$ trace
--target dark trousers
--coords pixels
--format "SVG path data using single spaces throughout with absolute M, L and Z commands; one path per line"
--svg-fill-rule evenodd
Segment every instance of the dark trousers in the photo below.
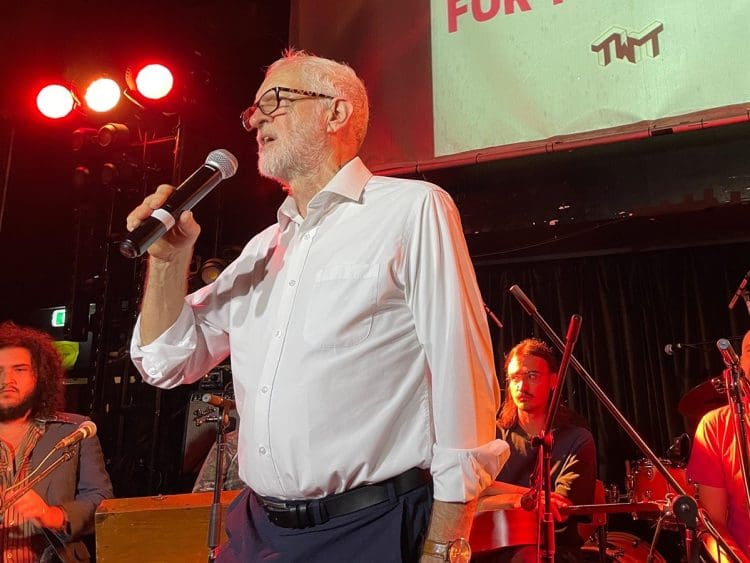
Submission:
M 256 496 L 248 489 L 244 490 L 229 507 L 226 517 L 226 530 L 230 540 L 220 548 L 217 563 L 243 563 L 261 561 L 272 561 L 278 563 L 328 563 L 337 562 L 384 563 L 417 562 L 429 523 L 432 506 L 432 484 L 428 483 L 400 496 L 395 496 L 382 503 L 330 520 L 324 524 L 302 529 L 281 528 L 271 522 Z

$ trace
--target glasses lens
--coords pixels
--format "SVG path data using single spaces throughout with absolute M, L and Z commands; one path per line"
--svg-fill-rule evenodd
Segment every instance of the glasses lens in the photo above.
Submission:
M 259 100 L 257 106 L 260 110 L 260 111 L 266 115 L 270 115 L 272 113 L 277 109 L 279 104 L 278 91 L 274 89 L 270 89 L 263 94 Z

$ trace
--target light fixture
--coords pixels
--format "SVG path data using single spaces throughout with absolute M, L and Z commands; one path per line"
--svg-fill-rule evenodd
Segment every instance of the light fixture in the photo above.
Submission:
M 114 184 L 119 177 L 119 170 L 115 163 L 107 162 L 102 165 L 101 176 L 101 182 L 103 186 L 108 186 Z
M 73 184 L 74 188 L 78 189 L 82 189 L 88 184 L 90 177 L 90 171 L 87 167 L 83 166 L 78 166 L 74 169 L 73 176 Z
M 203 283 L 207 285 L 215 281 L 223 270 L 227 267 L 227 262 L 220 258 L 210 258 L 201 265 L 199 272 L 200 278 Z
M 153 100 L 161 99 L 167 96 L 172 90 L 174 83 L 174 78 L 170 70 L 162 64 L 150 64 L 143 67 L 137 74 L 135 78 L 135 83 L 137 91 L 146 98 Z
M 120 86 L 113 80 L 109 78 L 100 78 L 93 81 L 87 89 L 84 98 L 88 107 L 95 112 L 106 112 L 114 108 L 119 101 L 121 93 Z
M 39 92 L 36 99 L 36 104 L 41 114 L 51 119 L 59 119 L 65 117 L 72 111 L 76 104 L 76 100 L 70 89 L 60 84 L 51 84 L 42 88 Z
M 128 142 L 130 133 L 129 129 L 126 125 L 119 123 L 109 123 L 99 128 L 97 137 L 100 147 L 109 147 L 122 146 Z
M 97 139 L 97 130 L 93 128 L 84 127 L 73 130 L 71 144 L 73 151 L 80 151 L 88 144 L 93 144 Z

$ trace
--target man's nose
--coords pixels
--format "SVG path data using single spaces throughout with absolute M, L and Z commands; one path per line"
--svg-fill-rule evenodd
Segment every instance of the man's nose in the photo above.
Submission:
M 269 117 L 264 114 L 257 108 L 255 108 L 252 113 L 248 122 L 251 127 L 258 130 L 259 125 L 262 123 L 270 120 Z

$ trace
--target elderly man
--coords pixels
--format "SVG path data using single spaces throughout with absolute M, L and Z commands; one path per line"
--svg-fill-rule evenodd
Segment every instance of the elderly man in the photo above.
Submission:
M 357 156 L 368 125 L 368 99 L 363 83 L 348 66 L 301 52 L 290 52 L 269 67 L 254 104 L 242 113 L 242 125 L 257 136 L 259 172 L 279 182 L 288 195 L 277 212 L 277 222 L 256 236 L 214 283 L 185 298 L 186 273 L 200 228 L 189 211 L 182 214 L 175 228 L 149 248 L 149 265 L 141 315 L 135 329 L 131 355 L 146 380 L 165 388 L 195 381 L 230 353 L 239 417 L 239 475 L 250 488 L 239 496 L 227 519 L 229 542 L 218 555 L 221 562 L 272 559 L 279 561 L 460 561 L 468 558 L 468 536 L 476 500 L 499 470 L 508 446 L 494 436 L 494 420 L 499 395 L 486 319 L 456 208 L 444 190 L 424 182 L 374 176 Z M 131 231 L 163 203 L 173 188 L 162 185 L 127 217 Z
M 63 371 L 59 354 L 50 337 L 41 332 L 8 322 L 0 324 L 0 493 L 3 509 L 0 527 L 0 552 L 6 562 L 20 561 L 31 562 L 56 560 L 54 554 L 65 563 L 90 561 L 86 545 L 80 540 L 84 535 L 93 533 L 95 510 L 101 501 L 112 496 L 112 490 L 97 437 L 89 438 L 74 446 L 72 457 L 29 490 L 19 496 L 22 485 L 34 469 L 47 466 L 63 454 L 64 449 L 58 448 L 57 443 L 75 430 L 85 417 L 59 411 L 63 398 Z

